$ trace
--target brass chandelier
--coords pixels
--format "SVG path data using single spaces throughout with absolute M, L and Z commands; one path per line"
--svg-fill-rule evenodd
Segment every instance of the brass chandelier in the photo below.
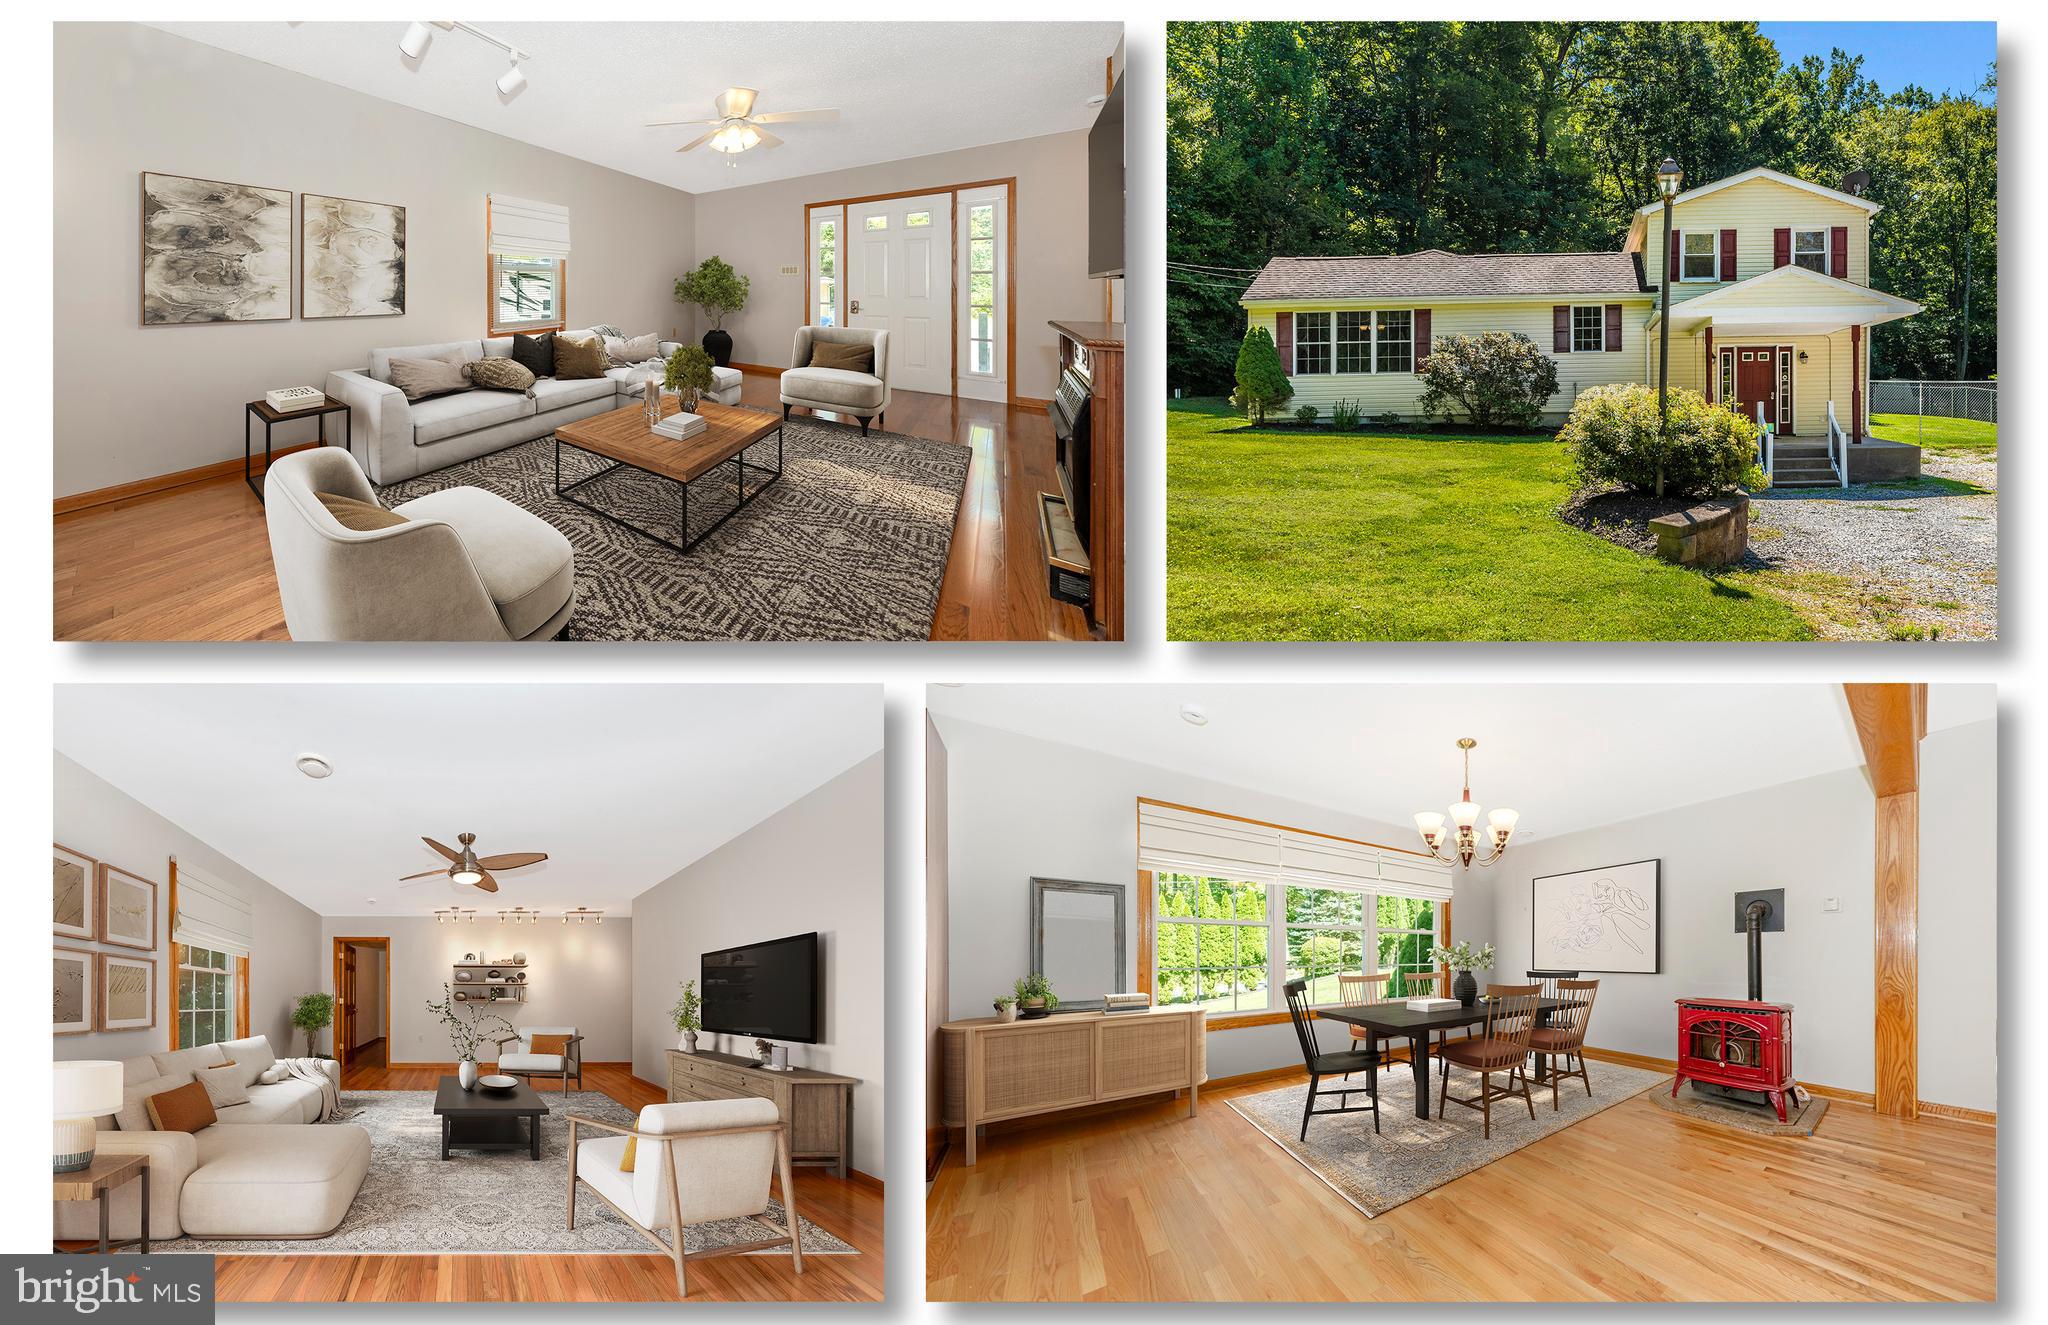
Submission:
M 1450 827 L 1446 826 L 1446 813 L 1418 812 L 1412 817 L 1431 857 L 1447 864 L 1457 863 L 1469 868 L 1474 864 L 1479 848 L 1477 824 L 1482 808 L 1473 801 L 1470 789 L 1470 751 L 1478 744 L 1472 737 L 1458 739 L 1457 744 L 1463 754 L 1464 773 L 1461 800 L 1447 808 Z M 1476 861 L 1480 866 L 1490 866 L 1501 858 L 1512 836 L 1519 816 L 1515 810 L 1500 808 L 1487 815 L 1491 853 Z M 1440 850 L 1447 838 L 1451 839 L 1454 856 L 1447 856 Z

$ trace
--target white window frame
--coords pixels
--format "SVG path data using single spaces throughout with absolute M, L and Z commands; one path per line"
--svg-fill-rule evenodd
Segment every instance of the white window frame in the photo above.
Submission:
M 1295 312 L 1293 320 L 1293 350 L 1290 376 L 1320 376 L 1333 375 L 1335 368 L 1335 313 L 1325 310 Z M 1319 369 L 1305 369 L 1301 367 L 1303 345 L 1310 343 L 1304 339 L 1303 331 L 1304 319 L 1322 319 L 1323 335 L 1312 343 L 1321 346 L 1327 356 L 1325 366 Z
M 516 334 L 533 334 L 559 330 L 566 326 L 566 260 L 562 258 L 518 257 L 511 255 L 487 254 L 488 297 L 487 312 L 490 335 L 494 337 Z M 502 266 L 507 261 L 527 265 L 545 265 L 551 268 L 554 298 L 552 315 L 543 318 L 504 320 L 499 317 L 500 307 L 499 290 L 504 278 Z
M 1607 351 L 1605 305 L 1572 305 L 1571 350 L 1575 353 L 1596 353 Z M 1597 343 L 1589 346 L 1581 345 L 1579 338 L 1580 324 L 1580 313 L 1590 311 L 1595 315 L 1594 322 L 1598 332 Z
M 218 950 L 179 944 L 177 1005 L 172 1014 L 178 1018 L 178 1047 L 182 1049 L 202 1046 L 237 1038 L 236 1016 L 237 1002 L 236 979 L 236 957 Z M 187 973 L 196 976 L 208 976 L 209 998 L 207 1007 L 186 1007 L 183 995 Z M 202 1039 L 187 1035 L 185 1018 L 191 1016 L 196 1027 L 197 1013 L 209 1013 L 209 1038 Z M 195 953 L 206 953 L 219 959 L 222 965 L 195 965 L 192 959 Z M 213 976 L 220 976 L 221 1001 L 215 1005 L 210 996 Z M 222 1019 L 224 1034 L 212 1036 L 211 1022 Z
M 1680 283 L 1714 283 L 1720 280 L 1720 244 L 1718 230 L 1700 230 L 1679 231 Z M 1695 256 L 1687 251 L 1687 242 L 1696 236 L 1705 236 L 1709 242 L 1710 274 L 1698 276 L 1688 274 L 1688 258 Z
M 1332 326 L 1332 372 L 1337 375 L 1367 375 L 1374 371 L 1375 313 L 1367 310 L 1341 310 L 1334 315 Z M 1342 335 L 1343 321 L 1346 317 L 1362 319 L 1359 329 L 1363 331 L 1363 338 L 1347 342 Z M 1346 369 L 1343 365 L 1343 353 L 1347 344 L 1362 351 L 1364 367 L 1355 369 Z
M 955 315 L 958 370 L 955 390 L 959 397 L 999 402 L 1008 400 L 1010 277 L 1008 265 L 1010 244 L 1009 187 L 1005 184 L 958 190 L 953 206 L 955 265 L 958 272 L 958 305 Z M 975 372 L 972 290 L 973 260 L 971 225 L 973 213 L 982 206 L 993 209 L 994 301 L 991 320 L 991 372 Z
M 1804 266 L 1801 261 L 1800 239 L 1802 235 L 1820 235 L 1821 244 L 1817 255 L 1820 261 L 1820 266 L 1806 268 L 1824 275 L 1830 274 L 1832 267 L 1832 238 L 1831 227 L 1810 227 L 1793 227 L 1790 234 L 1789 265 Z
M 1375 311 L 1372 315 L 1373 328 L 1371 364 L 1373 373 L 1385 372 L 1403 375 L 1413 374 L 1415 360 L 1414 345 L 1415 329 L 1412 309 L 1387 309 Z M 1392 368 L 1382 369 L 1379 365 L 1382 332 L 1385 328 L 1385 319 L 1397 313 L 1408 316 L 1408 335 L 1406 339 L 1409 352 L 1407 368 Z
M 820 298 L 821 282 L 825 279 L 821 264 L 822 249 L 821 234 L 827 224 L 833 227 L 833 248 L 832 297 L 829 306 L 832 326 L 844 326 L 844 257 L 846 246 L 845 210 L 841 207 L 810 208 L 808 212 L 807 240 L 809 251 L 805 269 L 808 285 L 805 295 L 805 320 L 808 325 L 822 325 L 815 320 L 827 306 Z

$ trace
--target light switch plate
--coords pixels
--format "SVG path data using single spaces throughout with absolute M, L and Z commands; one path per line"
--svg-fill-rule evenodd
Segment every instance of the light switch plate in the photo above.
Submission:
M 1828 897 L 1824 899 L 1822 910 L 1828 913 L 1838 913 L 1841 909 L 1840 900 L 1836 897 Z

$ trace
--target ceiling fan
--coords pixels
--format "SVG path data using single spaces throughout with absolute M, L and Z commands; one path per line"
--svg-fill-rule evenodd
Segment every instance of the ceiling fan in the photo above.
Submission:
M 707 144 L 713 150 L 733 156 L 757 146 L 774 147 L 782 145 L 783 139 L 761 127 L 770 124 L 837 121 L 840 113 L 837 109 L 752 113 L 758 93 L 755 89 L 734 87 L 726 89 L 713 100 L 717 118 L 650 124 L 647 128 L 710 125 L 706 132 L 676 150 L 686 152 Z
M 482 891 L 496 893 L 498 886 L 490 871 L 515 869 L 539 863 L 548 859 L 547 853 L 531 852 L 504 853 L 480 858 L 472 851 L 476 834 L 465 832 L 457 836 L 462 849 L 458 852 L 431 838 L 422 837 L 424 843 L 452 863 L 445 869 L 438 869 L 402 878 L 399 882 L 403 884 L 434 877 L 445 877 L 458 886 L 472 886 Z

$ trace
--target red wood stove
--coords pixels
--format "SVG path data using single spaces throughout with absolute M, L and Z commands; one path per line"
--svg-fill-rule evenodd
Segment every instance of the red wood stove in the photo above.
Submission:
M 1785 1100 L 1794 1087 L 1791 1029 L 1791 1006 L 1758 1001 L 1696 998 L 1677 999 L 1678 1019 L 1677 1067 L 1672 1096 L 1689 1080 L 1765 1094 L 1782 1123 L 1787 1119 Z

